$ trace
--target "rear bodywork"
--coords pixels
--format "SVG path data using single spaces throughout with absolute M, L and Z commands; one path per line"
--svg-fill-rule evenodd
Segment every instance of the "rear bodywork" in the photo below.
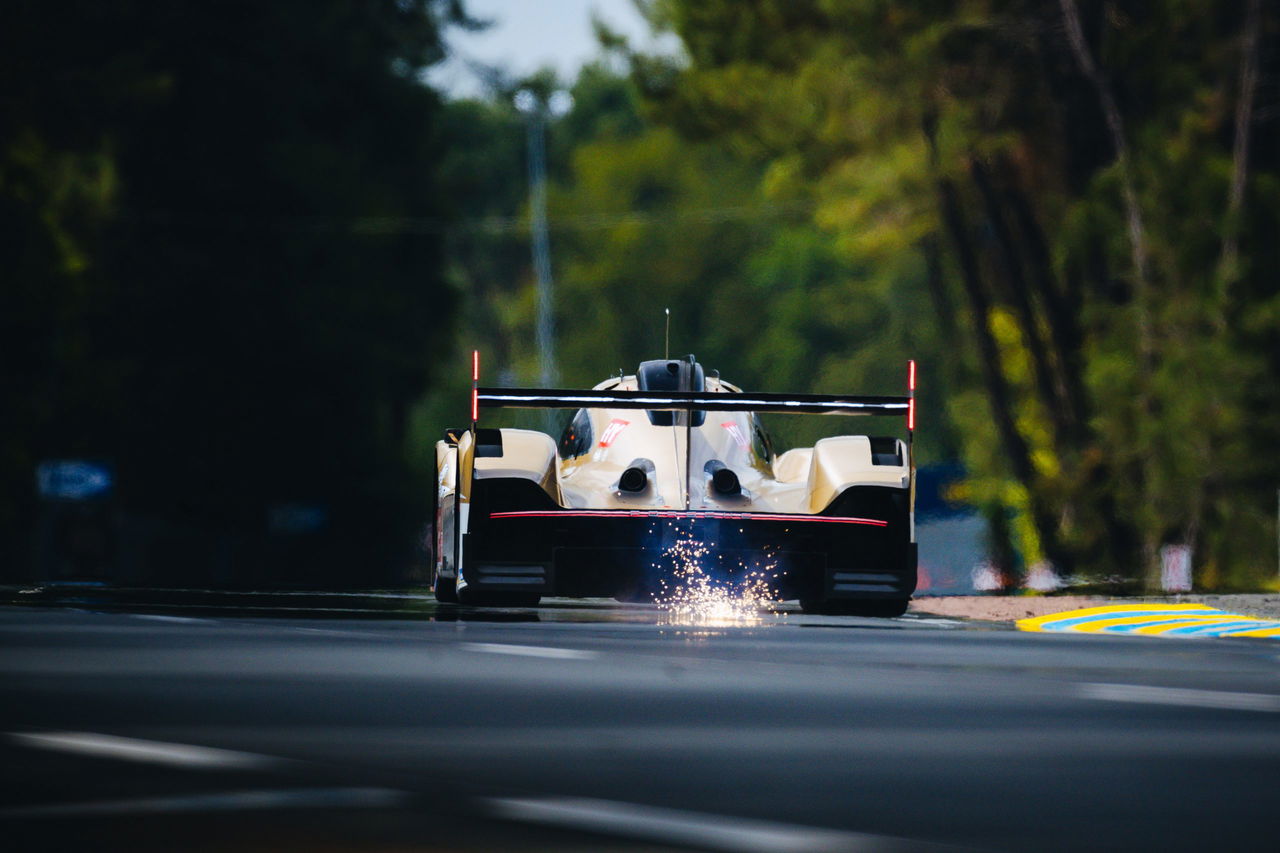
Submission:
M 529 603 L 541 596 L 650 598 L 670 572 L 673 552 L 696 547 L 706 572 L 728 579 L 753 574 L 765 579 L 779 599 L 798 599 L 809 609 L 901 612 L 916 586 L 916 558 L 912 510 L 914 478 L 910 442 L 894 437 L 846 434 L 776 456 L 756 413 L 762 411 L 906 417 L 913 428 L 912 397 L 837 397 L 749 394 L 704 372 L 692 358 L 644 362 L 635 375 L 607 380 L 589 391 L 474 390 L 473 417 L 488 406 L 577 409 L 558 441 L 534 430 L 472 428 L 452 431 L 437 446 L 435 586 L 439 599 L 478 603 Z

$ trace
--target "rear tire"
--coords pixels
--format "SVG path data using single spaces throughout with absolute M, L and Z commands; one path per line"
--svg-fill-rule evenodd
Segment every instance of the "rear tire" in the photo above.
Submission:
M 452 604 L 458 603 L 458 595 L 456 589 L 456 579 L 450 578 L 446 578 L 436 575 L 433 590 L 437 601 L 441 603 Z

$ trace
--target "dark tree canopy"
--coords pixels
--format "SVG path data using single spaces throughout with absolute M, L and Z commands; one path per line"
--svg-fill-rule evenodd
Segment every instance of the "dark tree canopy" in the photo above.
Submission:
M 441 27 L 462 17 L 455 2 L 349 2 L 106 3 L 7 3 L 0 25 L 0 227 L 3 231 L 3 441 L 0 528 L 6 562 L 31 548 L 34 465 L 44 458 L 104 459 L 117 470 L 119 527 L 135 549 L 169 549 L 170 567 L 138 556 L 128 569 L 156 581 L 169 571 L 251 584 L 266 580 L 368 583 L 392 576 L 413 560 L 412 526 L 427 513 L 426 478 L 406 464 L 409 415 L 430 382 L 432 361 L 446 351 L 452 297 L 442 278 L 443 204 L 435 170 L 441 149 L 439 97 L 417 79 L 421 69 L 442 58 Z M 277 536 L 294 506 L 320 511 L 315 531 Z

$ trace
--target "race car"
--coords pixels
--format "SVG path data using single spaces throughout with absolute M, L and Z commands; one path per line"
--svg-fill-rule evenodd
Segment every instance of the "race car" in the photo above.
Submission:
M 735 574 L 762 574 L 777 601 L 797 599 L 805 612 L 894 616 L 903 614 L 916 585 L 917 555 L 914 528 L 915 363 L 909 362 L 906 397 L 749 394 L 707 370 L 693 357 L 642 361 L 635 373 L 606 379 L 589 391 L 479 388 L 479 353 L 474 354 L 470 428 L 450 429 L 436 445 L 437 478 L 432 580 L 437 601 L 482 606 L 534 606 L 543 597 L 612 597 L 623 601 L 650 600 L 669 580 L 672 553 L 693 543 L 706 571 L 732 584 Z M 832 437 L 777 455 L 758 415 L 771 412 L 905 417 L 907 437 L 856 435 Z M 557 440 L 537 430 L 479 427 L 482 408 L 577 409 Z

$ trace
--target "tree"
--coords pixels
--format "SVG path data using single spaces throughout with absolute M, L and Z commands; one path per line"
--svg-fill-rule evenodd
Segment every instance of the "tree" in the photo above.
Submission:
M 1182 542 L 1196 547 L 1201 584 L 1242 583 L 1258 576 L 1255 555 L 1275 533 L 1267 514 L 1280 473 L 1269 460 L 1280 400 L 1272 369 L 1274 281 L 1276 196 L 1263 192 L 1276 178 L 1274 129 L 1256 121 L 1257 86 L 1275 64 L 1278 18 L 1252 3 L 1241 18 L 1204 1 L 1153 9 L 1145 4 L 1032 0 L 974 3 L 952 0 L 907 6 L 873 0 L 658 1 L 647 6 L 653 22 L 680 36 L 689 62 L 633 55 L 633 73 L 654 116 L 694 137 L 714 141 L 767 162 L 764 190 L 778 198 L 811 190 L 817 202 L 814 220 L 827 231 L 846 265 L 887 271 L 893 291 L 920 287 L 905 271 L 923 268 L 941 328 L 961 305 L 964 358 L 930 372 L 948 380 L 951 417 L 963 442 L 971 497 L 1016 511 L 1018 543 L 1029 561 L 1046 557 L 1060 569 L 1158 581 L 1158 549 Z M 846 300 L 874 299 L 875 290 L 851 278 Z M 986 398 L 987 414 L 973 410 L 974 389 Z M 1223 271 L 1241 284 L 1223 287 Z
M 337 2 L 236 3 L 196 6 L 166 4 L 22 3 L 7 10 L 5 110 L 7 148 L 0 196 L 15 227 L 38 238 L 18 248 L 11 293 L 26 294 L 11 316 L 27 354 L 5 366 L 29 385 L 5 391 L 21 418 L 6 438 L 5 495 L 29 495 L 33 460 L 67 455 L 102 457 L 115 463 L 127 528 L 159 525 L 185 544 L 183 559 L 167 569 L 193 579 L 363 583 L 394 576 L 413 560 L 412 530 L 427 506 L 425 472 L 405 466 L 410 409 L 431 382 L 431 364 L 449 350 L 450 293 L 442 284 L 440 234 L 445 215 L 434 167 L 441 149 L 439 98 L 417 80 L 420 70 L 443 57 L 440 27 L 467 20 L 455 0 L 385 1 L 354 5 Z M 270 533 L 281 508 L 314 508 L 324 531 L 305 537 Z M 3 524 L 7 553 L 23 552 L 33 506 L 25 497 L 9 505 Z M 231 556 L 218 562 L 206 554 L 220 548 Z M 131 569 L 155 579 L 156 565 Z M 433 230 L 406 226 L 431 220 Z

